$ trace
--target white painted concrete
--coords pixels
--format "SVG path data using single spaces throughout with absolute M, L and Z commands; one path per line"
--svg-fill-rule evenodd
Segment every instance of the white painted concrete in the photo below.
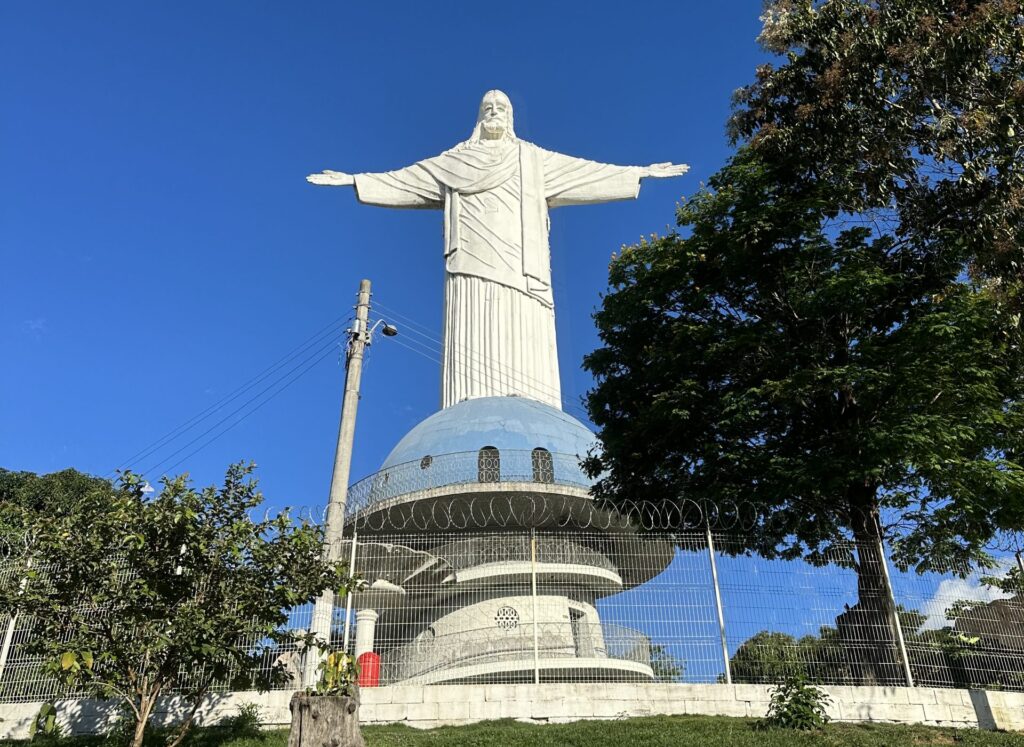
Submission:
M 376 624 L 379 616 L 376 610 L 370 609 L 359 609 L 356 614 L 356 634 L 354 654 L 357 660 L 362 654 L 373 651 L 374 645 Z
M 621 591 L 623 586 L 621 577 L 617 572 L 603 568 L 573 563 L 537 562 L 536 567 L 537 578 L 549 583 L 553 580 L 572 585 L 584 586 L 600 596 L 605 596 Z M 485 564 L 456 572 L 454 578 L 459 585 L 466 588 L 475 582 L 483 584 L 529 582 L 533 567 L 529 561 L 505 561 Z
M 640 167 L 605 164 L 548 151 L 515 137 L 512 104 L 502 91 L 493 90 L 485 93 L 471 137 L 437 156 L 394 171 L 355 175 L 330 170 L 308 176 L 310 183 L 327 186 L 354 186 L 360 202 L 386 207 L 443 210 L 446 303 L 442 363 L 442 409 L 471 398 L 518 395 L 561 407 L 549 250 L 549 208 L 637 198 L 642 178 L 675 177 L 687 172 L 688 166 L 663 163 Z
M 408 680 L 409 685 L 400 685 L 395 687 L 449 682 L 453 680 L 485 683 L 500 677 L 504 679 L 514 678 L 523 681 L 531 679 L 536 666 L 540 671 L 541 682 L 550 679 L 580 679 L 610 681 L 649 681 L 654 677 L 650 664 L 622 659 L 603 657 L 585 657 L 551 658 L 543 654 L 535 663 L 532 658 L 521 658 L 517 660 L 464 665 L 422 675 Z M 592 684 L 594 688 L 604 684 Z M 486 684 L 477 684 L 478 688 Z
M 361 721 L 365 724 L 403 722 L 418 729 L 502 718 L 514 718 L 527 721 L 561 723 L 584 719 L 606 719 L 666 715 L 721 715 L 760 718 L 767 712 L 770 686 L 754 685 L 630 683 L 626 684 L 577 684 L 399 686 L 362 689 Z M 1024 730 L 1024 693 L 926 688 L 833 686 L 823 688 L 834 700 L 829 712 L 835 720 L 847 722 L 891 722 L 965 728 Z M 268 693 L 240 692 L 209 698 L 200 714 L 199 723 L 209 725 L 235 713 L 242 703 L 258 703 L 269 726 L 286 727 L 290 722 L 289 703 L 292 691 L 276 691 Z M 59 701 L 60 720 L 75 733 L 95 732 L 111 718 L 111 707 L 96 701 Z M 31 718 L 37 713 L 42 703 L 0 704 L 0 738 L 26 738 Z M 165 724 L 182 711 L 181 704 L 167 700 L 155 717 Z

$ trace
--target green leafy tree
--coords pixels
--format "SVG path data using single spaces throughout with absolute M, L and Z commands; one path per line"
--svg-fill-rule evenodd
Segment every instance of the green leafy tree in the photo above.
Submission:
M 34 516 L 62 511 L 91 493 L 109 493 L 112 484 L 107 480 L 69 469 L 45 475 L 24 471 L 13 471 L 0 468 L 0 540 L 13 552 L 18 552 L 23 544 L 26 524 Z
M 345 568 L 322 560 L 323 534 L 318 526 L 295 522 L 285 513 L 261 519 L 252 518 L 263 500 L 251 476 L 252 466 L 230 466 L 222 486 L 195 490 L 184 476 L 165 480 L 160 494 L 147 499 L 138 476 L 126 472 L 118 487 L 90 490 L 54 513 L 25 510 L 31 548 L 20 571 L 0 579 L 0 606 L 35 618 L 33 652 L 47 657 L 49 671 L 99 697 L 119 699 L 134 718 L 133 745 L 140 745 L 158 697 L 176 693 L 192 706 L 170 743 L 177 746 L 187 733 L 203 697 L 216 686 L 265 688 L 288 679 L 283 664 L 261 667 L 280 643 L 296 644 L 291 632 L 284 630 L 288 609 L 311 601 L 322 589 L 347 590 Z M 30 579 L 22 590 L 19 578 Z
M 736 538 L 731 550 L 850 566 L 858 575 L 858 604 L 838 620 L 842 636 L 870 652 L 869 642 L 892 637 L 893 610 L 883 571 L 879 540 L 889 537 L 899 567 L 961 571 L 991 562 L 984 545 L 1000 530 L 1024 524 L 1024 383 L 1021 324 L 1024 217 L 1024 21 L 1019 2 L 956 0 L 781 0 L 767 4 L 762 42 L 780 61 L 758 69 L 755 83 L 738 92 L 729 131 L 738 151 L 677 213 L 679 231 L 625 248 L 610 264 L 610 289 L 596 318 L 603 345 L 584 361 L 597 380 L 587 405 L 604 449 L 587 461 L 599 499 L 612 504 L 694 502 L 721 507 L 749 501 L 765 507 L 764 519 Z
M 997 589 L 1007 594 L 1016 595 L 1024 594 L 1024 574 L 1019 566 L 1014 566 L 1002 576 L 983 576 L 980 580 L 982 584 L 988 587 Z
M 857 657 L 857 652 L 841 639 L 836 627 L 822 626 L 817 635 L 805 635 L 798 638 L 782 632 L 760 631 L 740 645 L 730 660 L 733 681 L 748 683 L 780 683 L 791 677 L 805 677 L 812 682 L 828 684 L 848 684 L 855 679 L 853 664 Z M 907 644 L 922 644 L 919 649 L 936 649 L 934 631 L 918 632 L 926 618 L 918 612 L 897 607 Z
M 25 471 L 14 471 L 0 468 L 0 574 L 16 573 L 17 559 L 26 553 L 30 527 L 52 515 L 67 512 L 79 501 L 91 494 L 106 495 L 113 489 L 110 481 L 70 469 L 43 475 Z M 31 626 L 31 621 L 9 609 L 0 607 L 0 636 L 10 631 L 14 633 L 8 655 L 8 664 L 24 658 L 26 654 L 23 639 L 26 629 Z M 7 676 L 0 684 L 0 696 L 15 696 L 28 699 L 48 697 L 48 686 L 41 678 L 20 678 Z
M 652 643 L 650 647 L 650 662 L 652 671 L 657 681 L 662 682 L 682 682 L 685 672 L 685 664 L 681 659 L 672 654 L 667 646 Z
M 807 675 L 807 661 L 804 642 L 788 634 L 779 632 L 761 631 L 740 645 L 730 660 L 730 670 L 734 681 L 745 683 L 778 683 L 790 677 Z

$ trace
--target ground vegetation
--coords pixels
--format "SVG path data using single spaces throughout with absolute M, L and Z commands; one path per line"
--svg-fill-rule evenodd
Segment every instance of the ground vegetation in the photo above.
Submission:
M 286 626 L 288 609 L 310 602 L 322 589 L 346 590 L 349 583 L 344 566 L 323 560 L 323 532 L 319 526 L 293 519 L 287 512 L 263 515 L 262 498 L 252 477 L 252 465 L 231 465 L 222 485 L 196 490 L 185 476 L 166 479 L 157 493 L 148 495 L 142 478 L 126 472 L 117 484 L 75 477 L 89 489 L 70 491 L 58 508 L 49 500 L 19 507 L 11 521 L 24 529 L 26 551 L 9 559 L 0 580 L 0 606 L 34 621 L 31 638 L 24 644 L 24 652 L 39 657 L 47 673 L 75 692 L 118 702 L 132 726 L 130 744 L 141 745 L 159 697 L 173 694 L 185 700 L 189 713 L 167 742 L 172 747 L 183 741 L 205 696 L 218 689 L 257 689 L 287 682 L 290 672 L 281 650 L 295 651 L 311 641 L 298 639 Z

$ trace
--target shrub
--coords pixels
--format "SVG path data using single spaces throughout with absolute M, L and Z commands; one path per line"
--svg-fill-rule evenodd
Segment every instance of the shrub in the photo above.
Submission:
M 261 731 L 264 721 L 260 706 L 256 703 L 249 702 L 240 705 L 237 713 L 221 720 L 217 725 L 231 732 L 232 736 L 257 736 Z
M 359 672 L 359 666 L 353 656 L 341 651 L 337 651 L 328 654 L 319 666 L 321 677 L 315 688 L 315 694 L 320 695 L 345 696 L 352 696 Z
M 29 728 L 30 740 L 34 740 L 37 735 L 54 738 L 59 740 L 63 735 L 63 728 L 61 724 L 57 719 L 57 711 L 55 705 L 50 702 L 46 702 L 41 707 L 39 711 L 33 720 Z
M 822 727 L 829 719 L 825 708 L 833 702 L 823 691 L 808 682 L 807 678 L 800 675 L 787 678 L 773 688 L 767 715 L 757 724 L 762 728 L 776 727 L 803 730 L 810 730 Z

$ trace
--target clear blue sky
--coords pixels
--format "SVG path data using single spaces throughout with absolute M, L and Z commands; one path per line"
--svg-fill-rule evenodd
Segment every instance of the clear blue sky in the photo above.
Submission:
M 47 472 L 70 466 L 100 475 L 225 396 L 351 308 L 359 278 L 372 278 L 376 299 L 440 338 L 442 301 L 441 218 L 433 212 L 387 210 L 359 205 L 350 190 L 312 187 L 302 177 L 327 167 L 357 173 L 398 167 L 449 148 L 471 131 L 479 98 L 486 89 L 500 88 L 511 94 L 519 136 L 560 152 L 615 163 L 688 162 L 693 170 L 683 179 L 645 182 L 638 202 L 560 209 L 552 215 L 552 246 L 563 391 L 575 403 L 590 385 L 579 362 L 597 343 L 590 314 L 599 303 L 611 251 L 672 222 L 675 202 L 720 166 L 729 152 L 723 128 L 733 90 L 749 81 L 765 54 L 756 47 L 760 1 L 606 3 L 3 2 L 0 6 L 0 278 L 0 467 Z M 239 419 L 265 396 L 190 447 L 184 445 L 268 385 L 277 375 L 133 467 L 187 470 L 203 485 L 218 479 L 229 461 L 255 459 L 263 488 L 272 505 L 323 505 L 329 484 L 343 375 L 336 352 L 330 354 L 252 415 Z M 403 433 L 438 407 L 439 365 L 388 339 L 378 338 L 369 354 L 352 477 L 372 472 Z M 189 457 L 208 438 L 237 420 L 237 426 Z
M 675 203 L 721 166 L 730 151 L 724 132 L 732 91 L 749 82 L 766 55 L 756 45 L 760 0 L 554 3 L 178 2 L 53 2 L 4 0 L 0 13 L 0 467 L 46 472 L 72 467 L 101 475 L 212 406 L 337 319 L 349 317 L 360 277 L 373 280 L 375 301 L 401 313 L 399 339 L 377 338 L 367 360 L 352 477 L 373 472 L 400 437 L 439 406 L 439 368 L 405 318 L 440 339 L 443 283 L 441 217 L 433 212 L 388 210 L 358 205 L 351 190 L 312 187 L 303 176 L 326 167 L 354 172 L 392 169 L 447 149 L 470 134 L 481 94 L 500 87 L 513 98 L 517 134 L 549 149 L 612 163 L 687 162 L 692 173 L 678 180 L 646 181 L 637 202 L 560 209 L 552 213 L 552 252 L 563 389 L 570 413 L 581 418 L 580 398 L 591 384 L 579 362 L 597 343 L 591 316 L 606 285 L 607 257 L 621 245 L 672 223 Z M 253 459 L 270 505 L 323 506 L 327 497 L 343 380 L 338 355 L 325 337 L 259 384 L 133 466 L 189 471 L 200 485 L 216 482 L 232 460 Z M 733 590 L 778 567 L 721 559 L 731 648 L 766 624 L 802 635 L 832 621 L 847 593 L 795 573 L 790 580 L 813 615 L 772 617 L 732 600 Z M 706 578 L 692 570 L 704 556 L 682 557 L 660 587 L 645 587 L 605 608 L 607 619 L 637 624 L 631 603 L 689 584 L 705 605 L 669 631 L 644 626 L 650 634 L 700 637 L 700 651 L 684 651 L 692 678 L 713 677 L 719 666 Z M 926 599 L 937 581 L 929 579 L 912 588 Z M 828 598 L 811 603 L 809 589 Z M 706 627 L 690 629 L 695 613 Z

